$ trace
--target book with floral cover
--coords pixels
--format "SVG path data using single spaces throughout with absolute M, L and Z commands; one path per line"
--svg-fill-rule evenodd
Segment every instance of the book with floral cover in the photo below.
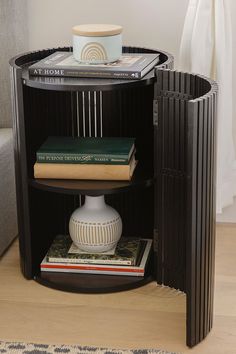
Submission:
M 54 240 L 51 246 L 46 255 L 46 260 L 49 262 L 77 263 L 82 263 L 87 264 L 91 263 L 96 264 L 108 264 L 131 265 L 136 265 L 136 263 L 140 248 L 140 239 L 136 238 L 121 238 L 113 252 L 100 253 L 96 253 L 90 254 L 79 250 L 73 243 L 69 235 L 57 235 Z

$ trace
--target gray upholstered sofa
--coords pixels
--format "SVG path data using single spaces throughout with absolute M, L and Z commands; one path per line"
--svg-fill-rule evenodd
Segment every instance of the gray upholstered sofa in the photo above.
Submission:
M 17 235 L 17 227 L 16 206 L 15 183 L 14 165 L 13 148 L 13 144 L 12 129 L 8 128 L 1 128 L 0 131 L 0 255 L 4 252 L 12 241 Z
M 10 74 L 9 76 L 9 59 L 18 53 L 28 49 L 27 32 L 27 0 L 16 0 L 6 1 L 1 1 L 0 10 L 0 96 L 0 256 L 5 251 L 17 234 L 16 198 L 15 191 L 15 179 L 14 170 L 13 141 L 11 111 Z

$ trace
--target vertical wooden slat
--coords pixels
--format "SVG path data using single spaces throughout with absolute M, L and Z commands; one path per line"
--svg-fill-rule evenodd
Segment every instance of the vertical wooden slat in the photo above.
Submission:
M 77 129 L 76 134 L 78 137 L 81 136 L 80 133 L 80 118 L 79 103 L 79 93 L 77 92 L 75 93 L 76 107 L 76 117 Z
M 207 272 L 207 245 L 206 238 L 207 240 L 206 227 L 207 221 L 206 217 L 207 209 L 207 163 L 208 157 L 207 159 L 208 140 L 207 142 L 208 134 L 208 99 L 203 100 L 203 136 L 202 141 L 203 139 L 202 160 L 202 202 L 201 213 L 202 211 L 201 220 L 202 218 L 201 229 L 202 242 L 201 249 L 201 285 L 200 302 L 201 306 L 200 321 L 202 324 L 200 328 L 200 340 L 204 339 L 204 335 L 206 326 L 206 316 L 207 312 L 205 311 L 206 307 L 207 299 L 206 292 L 207 294 L 207 289 L 205 280 Z
M 24 108 L 23 101 L 23 86 L 21 78 L 21 69 L 12 67 L 11 70 L 11 89 L 12 97 L 13 119 L 14 155 L 15 165 L 16 185 L 17 207 L 18 233 L 20 239 L 19 244 L 21 259 L 21 266 L 22 272 L 27 279 L 31 279 L 33 275 L 34 269 L 32 258 L 32 245 L 30 235 L 30 223 L 29 208 L 28 189 L 27 166 L 26 141 L 25 138 L 25 123 L 23 117 Z
M 176 266 L 178 269 L 178 274 L 177 283 L 180 289 L 185 289 L 184 282 L 184 276 L 181 276 L 181 269 L 179 266 L 179 259 L 183 260 L 185 257 L 185 252 L 183 248 L 178 246 L 184 244 L 184 239 L 183 234 L 181 231 L 181 225 L 184 215 L 181 213 L 183 208 L 182 207 L 184 204 L 184 191 L 182 182 L 183 178 L 178 178 L 176 182 L 176 189 L 175 193 L 176 197 L 174 203 L 175 207 L 176 229 L 176 245 L 177 249 L 176 256 Z M 180 171 L 180 148 L 179 150 L 180 144 L 180 100 L 174 100 L 175 107 L 174 112 L 174 133 L 175 131 L 174 140 L 174 164 L 173 169 Z M 176 75 L 175 86 L 177 81 L 178 81 L 179 75 Z
M 99 93 L 100 103 L 99 108 L 100 106 L 100 126 L 101 132 L 100 136 L 103 137 L 103 94 L 101 90 Z
M 198 270 L 196 273 L 196 312 L 195 316 L 196 320 L 196 330 L 197 328 L 196 337 L 196 341 L 199 342 L 200 338 L 200 330 L 201 302 L 200 292 L 201 294 L 201 273 L 202 251 L 202 200 L 203 196 L 202 191 L 202 175 L 203 171 L 202 166 L 203 144 L 203 101 L 200 99 L 198 103 L 198 140 L 197 145 L 198 143 L 197 150 L 197 202 L 197 222 L 196 226 L 197 230 L 196 239 L 196 269 Z
M 162 211 L 162 231 L 165 236 L 163 239 L 163 271 L 164 273 L 163 284 L 169 284 L 169 276 L 168 278 L 169 270 L 169 265 L 168 258 L 170 250 L 169 249 L 169 227 L 168 218 L 169 216 L 166 210 L 170 210 L 170 205 L 169 201 L 170 201 L 168 193 L 169 191 L 168 179 L 168 175 L 166 176 L 163 172 L 168 165 L 169 149 L 169 144 L 165 142 L 169 142 L 169 102 L 167 97 L 163 97 L 163 117 L 165 117 L 163 124 L 164 132 L 163 130 L 164 135 L 163 139 L 165 144 L 163 148 L 163 162 L 161 174 L 161 183 L 163 187 L 159 189 L 162 190 L 162 203 L 161 207 Z M 164 75 L 163 86 L 168 87 L 167 75 Z
M 184 90 L 188 95 L 192 94 L 191 90 L 191 86 L 190 82 L 191 74 L 187 73 L 185 73 L 185 90 Z
M 86 135 L 86 115 L 85 111 L 86 113 L 85 104 L 85 93 L 83 90 L 82 95 L 82 127 L 83 125 L 82 136 L 85 137 Z
M 174 71 L 168 71 L 169 77 L 169 82 L 168 89 L 171 91 L 175 91 L 175 79 L 176 75 Z
M 209 209 L 209 220 L 213 220 L 213 202 L 214 204 L 213 197 L 213 186 L 212 181 L 214 173 L 213 170 L 214 166 L 213 165 L 213 156 L 214 154 L 213 137 L 214 132 L 213 127 L 213 122 L 211 117 L 209 120 L 210 129 L 209 136 L 209 141 L 211 142 L 210 146 L 209 159 L 210 167 L 211 165 L 210 171 L 210 175 L 209 196 L 210 200 Z M 208 281 L 211 285 L 212 283 L 212 261 L 213 251 L 212 246 L 213 228 L 213 224 L 211 221 L 209 224 L 209 264 L 208 262 L 209 270 L 209 276 Z M 212 286 L 210 286 L 208 290 L 208 322 L 207 324 L 208 328 L 211 328 L 212 314 Z M 211 98 L 211 102 L 210 102 L 212 117 L 214 113 L 214 102 Z
M 195 277 L 196 269 L 196 250 L 197 232 L 196 228 L 197 216 L 197 212 L 195 196 L 197 195 L 197 163 L 196 163 L 198 154 L 197 151 L 198 129 L 198 104 L 189 103 L 188 108 L 188 135 L 187 158 L 189 172 L 187 176 L 187 188 L 192 192 L 187 194 L 187 206 L 188 210 L 191 210 L 191 218 L 187 218 L 187 233 L 188 231 L 187 244 L 186 265 L 188 268 L 186 274 L 187 311 L 187 343 L 190 347 L 196 343 L 196 315 L 195 311 L 196 307 L 196 281 Z
M 211 156 L 212 142 L 211 136 L 212 132 L 212 121 L 211 123 L 212 109 L 211 99 L 209 96 L 207 100 L 208 103 L 207 112 L 204 113 L 208 116 L 207 123 L 207 176 L 206 187 L 207 191 L 206 196 L 206 270 L 205 283 L 206 295 L 205 308 L 204 310 L 206 314 L 206 319 L 204 333 L 204 337 L 208 333 L 209 329 L 210 317 L 210 287 L 208 286 L 210 279 L 211 274 L 210 273 L 210 255 L 211 249 L 210 245 L 211 237 L 210 239 L 211 225 L 211 221 L 210 223 L 211 217 L 210 209 L 211 203 L 211 182 L 212 160 Z
M 180 92 L 180 72 L 175 72 L 175 80 L 174 91 L 179 92 Z
M 194 99 L 196 96 L 196 75 L 190 74 L 190 89 L 191 95 Z
M 93 92 L 94 106 L 94 135 L 95 137 L 99 136 L 97 134 L 97 92 L 95 91 Z
M 163 272 L 164 254 L 164 237 L 162 236 L 164 232 L 163 227 L 163 202 L 163 191 L 162 187 L 163 181 L 162 179 L 163 177 L 161 172 L 163 168 L 164 164 L 164 151 L 163 147 L 164 141 L 164 119 L 161 118 L 164 117 L 164 110 L 163 97 L 159 96 L 158 101 L 158 126 L 155 126 L 155 132 L 154 139 L 155 137 L 154 145 L 155 149 L 156 149 L 154 157 L 156 157 L 155 170 L 155 176 L 156 180 L 155 189 L 155 207 L 156 205 L 155 214 L 155 227 L 158 231 L 158 238 L 157 261 L 157 282 L 161 285 L 163 282 L 164 276 Z M 155 94 L 154 100 L 155 98 L 156 100 L 162 89 L 163 85 L 163 71 L 161 70 L 157 72 L 157 78 Z
M 180 73 L 180 88 L 179 92 L 185 92 L 185 75 L 187 74 L 183 73 Z
M 163 71 L 163 77 L 162 86 L 162 90 L 169 90 L 169 71 L 167 70 L 168 71 Z
M 211 277 L 212 275 L 211 284 L 211 309 L 210 328 L 212 327 L 213 321 L 213 317 L 214 295 L 214 287 L 215 261 L 214 263 L 215 255 L 215 239 L 216 217 L 216 186 L 215 182 L 216 174 L 216 147 L 217 125 L 216 121 L 217 113 L 217 92 L 215 91 L 213 95 L 212 102 L 213 100 L 213 113 L 211 117 L 212 125 L 212 164 L 213 164 L 212 169 L 212 175 L 213 173 L 212 180 L 212 220 L 213 218 L 212 226 L 212 230 L 211 237 L 212 235 L 211 250 Z

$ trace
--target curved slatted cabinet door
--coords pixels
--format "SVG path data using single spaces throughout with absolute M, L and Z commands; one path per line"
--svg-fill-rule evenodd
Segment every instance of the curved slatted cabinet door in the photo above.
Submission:
M 211 82 L 211 88 L 209 92 L 202 96 L 189 101 L 188 106 L 188 161 L 187 165 L 188 169 L 187 197 L 187 232 L 190 237 L 187 238 L 187 261 L 186 265 L 187 269 L 187 338 L 189 346 L 193 346 L 203 340 L 212 327 L 213 311 L 214 274 L 215 252 L 215 186 L 216 146 L 215 142 L 216 138 L 216 104 L 217 88 L 215 83 Z M 202 81 L 206 79 L 198 77 Z
M 155 85 L 154 105 L 155 163 L 156 184 L 155 195 L 155 234 L 157 247 L 157 282 L 186 292 L 187 296 L 187 345 L 191 347 L 200 342 L 209 332 L 212 326 L 213 306 L 215 230 L 215 149 L 216 105 L 217 85 L 212 81 L 198 75 L 166 70 L 156 70 L 157 81 Z

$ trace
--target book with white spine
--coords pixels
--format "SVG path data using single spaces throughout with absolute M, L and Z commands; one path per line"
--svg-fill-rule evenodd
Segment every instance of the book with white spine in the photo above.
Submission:
M 152 243 L 152 239 L 141 239 L 143 246 L 143 250 L 139 264 L 134 266 L 128 265 L 121 265 L 99 264 L 84 264 L 49 262 L 44 258 L 40 265 L 41 271 L 54 272 L 59 272 L 82 273 L 96 274 L 119 275 L 140 276 L 144 276 L 146 266 L 151 252 Z

